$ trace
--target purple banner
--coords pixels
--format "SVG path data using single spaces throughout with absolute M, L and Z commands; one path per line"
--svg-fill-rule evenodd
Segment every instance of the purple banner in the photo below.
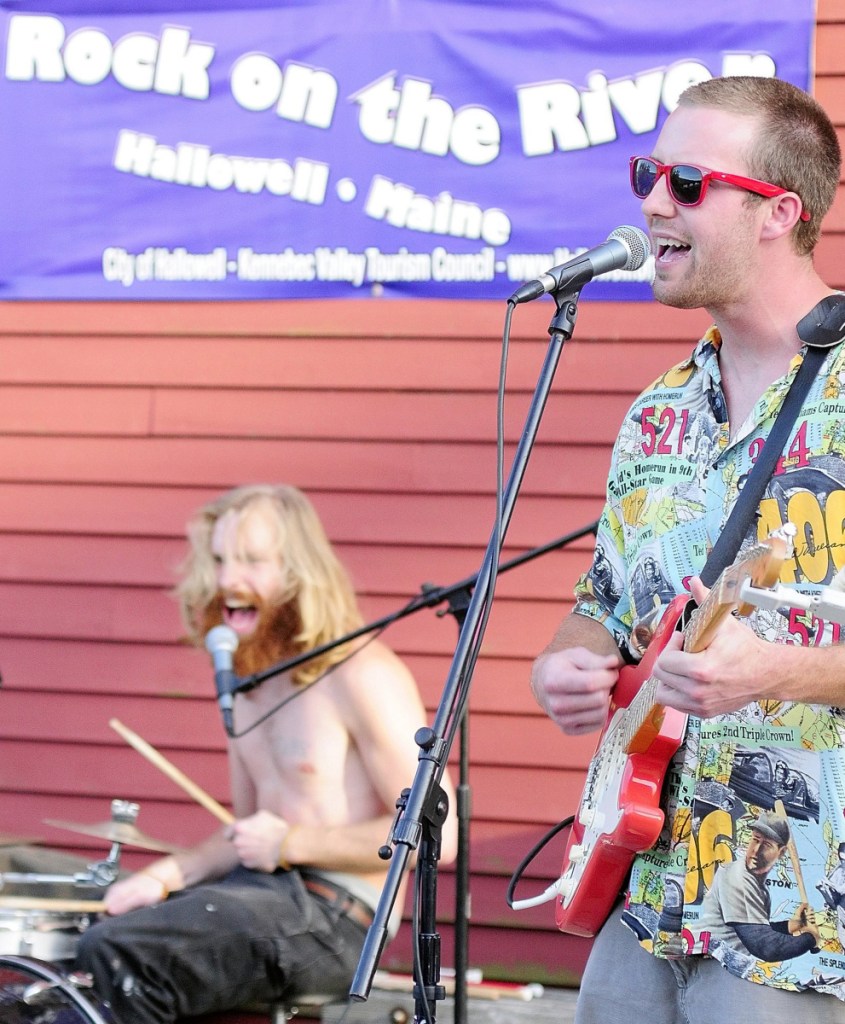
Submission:
M 0 299 L 220 299 L 348 297 L 380 295 L 507 299 L 518 284 L 602 241 L 619 225 L 643 226 L 639 205 L 626 184 L 628 156 L 650 152 L 662 122 L 688 83 L 721 74 L 775 75 L 808 89 L 815 13 L 813 0 L 718 0 L 689 6 L 663 0 L 635 7 L 617 0 L 585 5 L 581 0 L 462 0 L 310 0 L 186 3 L 0 1 L 4 61 L 0 90 L 4 245 L 0 251 Z M 649 263 L 641 272 L 617 272 L 588 285 L 594 299 L 648 298 Z

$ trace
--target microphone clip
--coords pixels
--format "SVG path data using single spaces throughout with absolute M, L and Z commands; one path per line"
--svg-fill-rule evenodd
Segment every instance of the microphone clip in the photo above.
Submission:
M 253 675 L 241 678 L 236 675 L 233 679 L 233 694 L 247 693 L 257 688 L 263 680 Z

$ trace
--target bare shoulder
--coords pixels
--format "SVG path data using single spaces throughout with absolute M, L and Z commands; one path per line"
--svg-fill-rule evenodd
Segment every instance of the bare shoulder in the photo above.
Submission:
M 390 648 L 379 640 L 360 643 L 357 650 L 335 671 L 339 680 L 344 686 L 351 687 L 386 685 L 409 686 L 416 690 L 416 683 L 410 670 L 403 660 Z
M 361 645 L 351 657 L 335 670 L 336 679 L 335 684 L 339 696 L 354 706 L 368 706 L 379 705 L 393 708 L 401 704 L 418 711 L 423 707 L 416 682 L 406 663 L 386 645 L 376 640 Z

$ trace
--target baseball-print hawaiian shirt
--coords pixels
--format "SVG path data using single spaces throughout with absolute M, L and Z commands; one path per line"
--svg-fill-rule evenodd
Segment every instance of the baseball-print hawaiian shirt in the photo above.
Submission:
M 845 896 L 829 883 L 845 859 L 845 678 L 841 707 L 825 707 L 772 699 L 706 721 L 690 716 L 684 741 L 668 767 L 661 800 L 667 818 L 657 844 L 634 859 L 623 916 L 647 949 L 659 956 L 712 955 L 737 976 L 790 991 L 811 988 L 845 998 Z M 773 425 L 803 355 L 795 356 L 786 375 L 769 386 L 740 428 L 731 432 L 719 371 L 720 335 L 712 327 L 687 359 L 664 374 L 639 396 L 626 415 L 614 449 L 593 564 L 576 586 L 576 611 L 604 623 L 628 661 L 639 660 L 671 598 L 688 592 L 689 577 L 700 572 Z M 845 562 L 845 345 L 830 351 L 795 423 L 737 560 L 787 522 L 795 526 L 794 554 L 780 566 L 779 586 L 804 596 L 826 590 Z M 749 845 L 768 815 L 788 822 L 776 827 L 790 838 L 764 880 L 771 907 L 770 925 L 719 922 L 729 929 L 708 927 L 703 903 L 719 871 L 750 857 Z M 845 639 L 845 622 L 826 620 L 785 602 L 779 608 L 753 608 L 747 621 L 760 636 L 773 643 L 811 645 L 838 643 Z M 788 924 L 804 902 L 821 934 L 819 947 L 806 932 L 795 941 Z M 724 940 L 733 930 L 750 942 Z M 755 943 L 755 928 L 767 942 Z

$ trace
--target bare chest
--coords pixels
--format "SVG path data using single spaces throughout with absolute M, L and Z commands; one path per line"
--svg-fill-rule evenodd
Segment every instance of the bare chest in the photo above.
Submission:
M 270 691 L 239 697 L 235 709 L 237 731 L 244 734 L 236 741 L 238 756 L 255 790 L 258 807 L 301 820 L 306 816 L 325 823 L 348 816 L 352 807 L 368 801 L 368 788 L 361 758 L 339 706 L 328 691 L 320 694 L 316 688 L 297 697 L 276 711 L 279 700 L 272 698 Z

